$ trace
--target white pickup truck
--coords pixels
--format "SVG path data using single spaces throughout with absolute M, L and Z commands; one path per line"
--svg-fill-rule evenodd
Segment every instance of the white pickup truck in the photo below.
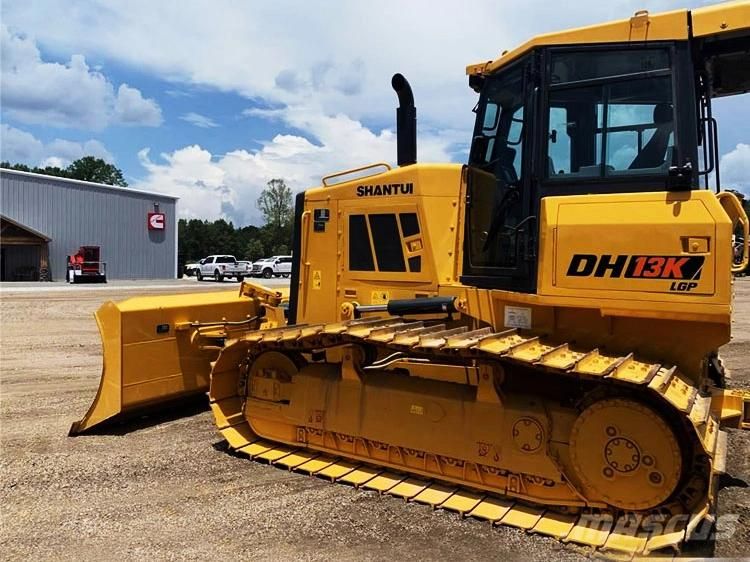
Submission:
M 205 279 L 212 279 L 220 283 L 225 278 L 233 278 L 241 282 L 249 273 L 246 265 L 238 263 L 234 256 L 228 255 L 212 255 L 205 258 L 200 261 L 200 267 L 196 274 L 199 282 Z
M 195 263 L 191 263 L 185 264 L 184 269 L 184 275 L 189 277 L 196 276 L 200 268 L 201 263 L 197 262 Z
M 291 275 L 292 265 L 292 256 L 274 256 L 269 258 L 264 258 L 253 263 L 251 274 L 253 276 L 260 276 L 264 278 L 271 278 L 272 276 L 281 277 L 279 276 L 288 277 Z

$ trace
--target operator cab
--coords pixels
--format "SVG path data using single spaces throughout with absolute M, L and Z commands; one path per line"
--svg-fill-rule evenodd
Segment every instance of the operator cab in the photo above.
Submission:
M 465 246 L 462 283 L 473 286 L 528 292 L 536 291 L 539 201 L 545 196 L 690 190 L 708 186 L 710 177 L 718 181 L 717 127 L 710 110 L 710 100 L 717 95 L 746 91 L 750 82 L 747 53 L 749 39 L 746 32 L 719 49 L 719 41 L 712 41 L 707 49 L 696 40 L 548 46 L 532 48 L 495 71 L 470 73 L 469 85 L 480 94 L 470 155 L 466 173 L 466 205 Z

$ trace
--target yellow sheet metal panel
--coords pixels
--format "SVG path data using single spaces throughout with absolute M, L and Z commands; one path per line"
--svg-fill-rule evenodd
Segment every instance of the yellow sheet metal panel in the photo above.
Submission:
M 356 487 L 366 483 L 374 478 L 383 471 L 379 469 L 368 467 L 361 467 L 353 470 L 336 479 L 337 482 L 341 482 L 351 484 Z
M 231 449 L 238 449 L 244 446 L 251 444 L 259 439 L 250 428 L 247 424 L 241 424 L 236 426 L 226 428 L 221 431 L 222 436 L 226 439 Z
M 406 478 L 406 476 L 387 472 L 379 475 L 363 484 L 363 488 L 374 490 L 383 493 L 387 492 Z
M 531 506 L 519 503 L 516 503 L 503 517 L 500 522 L 504 525 L 508 525 L 528 530 L 532 529 L 539 521 L 544 511 L 544 507 Z
M 317 457 L 319 455 L 313 451 L 299 450 L 295 452 L 273 462 L 273 463 L 287 468 L 291 470 Z
M 334 457 L 321 456 L 310 460 L 294 468 L 299 471 L 311 474 L 317 473 L 326 468 L 332 465 L 337 461 Z
M 636 360 L 631 357 L 622 362 L 614 371 L 611 376 L 616 379 L 639 384 L 645 383 L 655 372 L 659 365 L 657 364 L 641 362 Z
M 357 469 L 359 465 L 340 460 L 337 461 L 314 473 L 319 476 L 335 480 Z
M 488 74 L 496 71 L 537 47 L 559 45 L 614 43 L 626 43 L 632 41 L 686 40 L 688 36 L 688 18 L 686 9 L 656 14 L 647 14 L 645 18 L 637 15 L 631 18 L 540 35 L 536 36 L 510 51 L 506 51 L 497 59 L 491 62 L 468 65 L 466 69 L 467 74 Z
M 201 350 L 192 339 L 193 331 L 187 326 L 192 322 L 238 321 L 246 319 L 255 310 L 256 304 L 250 299 L 239 296 L 237 291 L 218 292 L 131 298 L 118 303 L 106 302 L 95 314 L 103 345 L 103 371 L 97 396 L 83 419 L 71 426 L 71 434 L 79 433 L 102 422 L 141 408 L 208 391 L 211 363 L 218 354 L 218 350 Z
M 274 448 L 259 454 L 254 457 L 271 462 L 277 461 L 295 452 L 297 450 L 295 449 L 283 446 L 278 446 Z
M 120 413 L 122 404 L 122 368 L 121 335 L 121 312 L 113 302 L 107 302 L 95 313 L 95 317 L 102 341 L 103 355 L 102 373 L 97 393 L 89 409 L 82 419 L 73 423 L 68 435 L 76 435 Z
M 124 387 L 139 384 L 156 379 L 151 371 L 150 366 L 156 362 L 160 364 L 159 378 L 168 378 L 175 375 L 181 375 L 180 358 L 176 339 L 172 336 L 158 340 L 154 340 L 123 345 L 123 379 L 122 383 Z M 203 377 L 203 386 L 208 382 L 207 375 Z
M 235 396 L 221 401 L 211 403 L 211 408 L 215 418 L 216 425 L 219 430 L 245 423 L 244 417 L 242 413 L 242 402 L 240 398 Z
M 547 511 L 538 521 L 535 526 L 531 529 L 532 532 L 554 537 L 558 539 L 562 539 L 568 536 L 579 516 L 570 514 L 565 514 Z
M 689 415 L 691 421 L 697 426 L 706 423 L 711 412 L 711 401 L 712 399 L 710 395 L 704 395 L 706 396 L 699 395 L 694 402 Z
M 647 555 L 654 551 L 658 551 L 672 547 L 676 553 L 685 536 L 686 520 L 678 518 L 676 522 L 663 529 L 661 533 L 651 536 L 648 540 L 643 550 L 643 554 Z
M 575 367 L 574 372 L 582 373 L 592 375 L 599 376 L 607 374 L 612 369 L 613 369 L 620 359 L 619 355 L 607 355 L 602 353 L 597 350 L 595 350 L 590 353 L 582 357 Z
M 484 497 L 483 495 L 477 494 L 464 490 L 459 490 L 443 502 L 439 507 L 448 510 L 457 512 L 463 516 L 464 515 L 472 511 L 481 502 Z
M 457 491 L 456 488 L 434 483 L 414 497 L 414 501 L 430 505 L 434 507 L 438 506 L 448 499 L 451 495 Z
M 392 488 L 388 490 L 388 494 L 406 499 L 408 500 L 413 498 L 429 486 L 430 482 L 411 478 L 403 481 Z
M 735 2 L 724 2 L 696 9 L 691 11 L 693 36 L 698 37 L 733 33 L 742 30 L 750 29 L 750 1 L 743 0 Z
M 457 234 L 459 227 L 459 194 L 461 187 L 461 166 L 454 164 L 413 164 L 370 176 L 307 191 L 302 223 L 301 267 L 297 322 L 302 323 L 332 322 L 332 315 L 340 315 L 342 320 L 351 319 L 354 301 L 362 305 L 382 302 L 385 295 L 391 300 L 433 295 L 437 292 L 438 283 L 457 282 L 460 253 Z M 372 237 L 372 223 L 368 217 L 378 214 L 397 217 L 393 238 L 401 246 L 405 267 L 404 271 L 378 271 L 377 257 L 370 239 L 370 249 L 373 256 L 373 267 L 354 270 L 349 267 L 350 244 L 361 239 L 349 233 L 351 217 L 366 216 L 365 227 Z M 327 209 L 330 218 L 324 229 L 315 229 L 311 217 L 319 209 Z M 418 232 L 404 231 L 400 215 L 417 215 Z M 419 265 L 408 265 L 411 258 L 419 258 Z
M 238 449 L 238 452 L 245 454 L 253 458 L 274 448 L 275 444 L 269 442 L 263 441 L 257 441 Z
M 693 387 L 688 379 L 680 375 L 675 375 L 669 380 L 668 384 L 662 393 L 676 408 L 683 412 L 689 412 L 696 397 L 697 390 Z
M 514 505 L 514 501 L 498 497 L 486 497 L 467 515 L 488 521 L 493 522 L 501 520 L 505 515 Z
M 611 307 L 612 314 L 621 313 L 632 316 L 639 310 L 652 315 L 693 314 L 727 316 L 731 299 L 731 222 L 712 191 L 698 190 L 692 192 L 583 195 L 543 198 L 538 283 L 540 297 L 556 296 L 559 304 L 573 304 L 562 297 L 573 297 L 579 305 L 605 309 Z M 685 241 L 692 237 L 702 237 L 710 240 L 708 253 L 697 254 L 686 248 Z
M 641 553 L 645 549 L 649 535 L 648 531 L 640 529 L 640 518 L 630 518 L 626 516 L 622 516 L 617 522 L 602 548 L 606 550 L 611 550 L 629 553 Z
M 572 529 L 568 536 L 564 538 L 564 542 L 572 542 L 596 547 L 600 547 L 605 544 L 611 530 L 613 520 L 611 516 L 605 514 L 601 515 L 593 514 L 582 514 Z
M 565 369 L 572 368 L 585 354 L 585 353 L 572 350 L 569 345 L 565 344 L 549 352 L 541 359 L 540 364 L 547 367 Z
M 232 397 L 237 395 L 237 389 L 238 383 L 237 376 L 233 372 L 223 373 L 218 373 L 213 371 L 209 396 L 212 401 L 219 401 L 226 398 Z M 241 356 L 237 358 L 237 364 L 242 358 Z M 222 356 L 222 363 L 225 363 Z
M 670 203 L 665 193 L 651 198 L 639 197 L 634 201 L 611 200 L 601 195 L 582 200 L 561 202 L 557 210 L 557 233 L 555 271 L 555 286 L 559 289 L 625 291 L 643 293 L 657 293 L 668 296 L 671 287 L 680 282 L 695 281 L 697 285 L 681 296 L 713 295 L 715 255 L 684 255 L 681 239 L 685 236 L 714 237 L 714 222 L 702 201 L 695 198 L 686 198 L 677 205 Z M 644 229 L 648 229 L 648 236 L 644 236 Z

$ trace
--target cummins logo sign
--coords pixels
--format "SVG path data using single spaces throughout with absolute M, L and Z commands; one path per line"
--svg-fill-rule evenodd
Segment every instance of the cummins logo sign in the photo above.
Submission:
M 149 230 L 165 230 L 165 213 L 160 213 L 152 212 L 148 214 L 148 220 L 147 222 Z

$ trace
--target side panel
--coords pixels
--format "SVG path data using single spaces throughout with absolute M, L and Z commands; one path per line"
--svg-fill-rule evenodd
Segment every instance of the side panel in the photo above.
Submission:
M 301 234 L 300 253 L 293 258 L 300 261 L 298 297 L 296 319 L 298 323 L 319 323 L 333 321 L 338 318 L 335 306 L 336 298 L 337 270 L 336 271 L 338 238 L 336 218 L 339 203 L 329 197 L 320 197 L 313 195 L 306 191 L 304 211 L 301 216 L 300 230 Z M 319 216 L 324 212 L 330 218 L 326 221 L 314 221 L 316 211 Z
M 440 164 L 414 164 L 379 174 L 305 192 L 304 210 L 300 216 L 299 286 L 297 302 L 291 305 L 297 323 L 331 322 L 351 318 L 351 302 L 362 305 L 383 304 L 390 300 L 431 296 L 437 293 L 439 283 L 456 283 L 461 255 L 457 243 L 459 224 L 459 201 L 461 166 Z M 353 267 L 351 260 L 362 262 Z M 351 232 L 354 222 L 358 228 Z
M 726 2 L 700 8 L 691 11 L 692 21 L 692 32 L 694 37 L 714 36 L 724 34 L 736 34 L 737 30 L 750 28 L 750 3 L 744 2 Z
M 673 306 L 690 305 L 730 305 L 731 222 L 712 192 L 705 191 L 675 193 L 659 192 L 654 193 L 550 197 L 543 199 L 540 246 L 539 295 L 578 297 L 597 300 L 601 307 L 607 299 L 632 302 L 633 307 L 646 308 L 644 301 L 669 303 Z

